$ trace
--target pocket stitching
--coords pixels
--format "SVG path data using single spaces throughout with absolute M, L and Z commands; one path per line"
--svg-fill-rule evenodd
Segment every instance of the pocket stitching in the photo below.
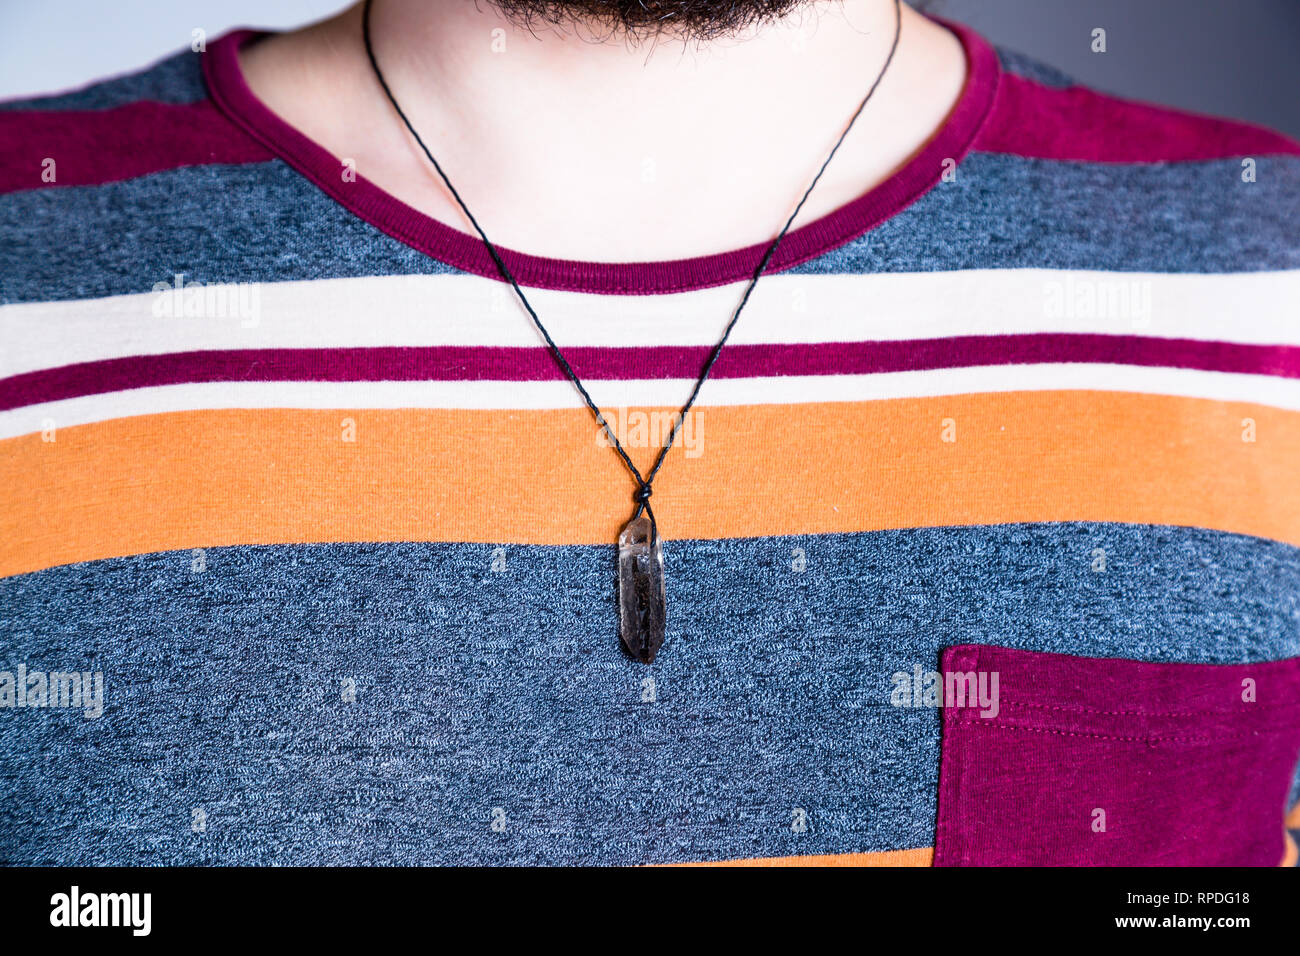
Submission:
M 1157 743 L 1166 742 L 1204 742 L 1237 740 L 1255 737 L 1295 733 L 1295 728 L 1289 727 L 1266 728 L 1245 733 L 1230 735 L 1216 735 L 1197 737 L 1171 736 L 1125 736 L 1067 731 L 1030 725 L 984 720 L 977 717 L 962 722 L 969 727 L 980 727 L 1041 733 L 1063 736 L 1130 742 Z

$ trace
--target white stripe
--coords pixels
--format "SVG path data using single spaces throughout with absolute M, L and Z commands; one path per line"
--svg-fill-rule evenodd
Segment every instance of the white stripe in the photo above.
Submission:
M 953 272 L 851 275 L 778 275 L 760 281 L 731 339 L 737 343 L 808 343 L 1049 332 L 1131 334 L 1269 344 L 1300 344 L 1300 270 L 1219 275 L 1120 273 L 1043 270 L 980 270 Z M 0 306 L 0 377 L 86 361 L 197 350 L 461 345 L 538 346 L 541 339 L 507 285 L 474 275 L 372 277 L 208 287 L 201 291 L 213 298 L 205 318 L 157 314 L 196 293 L 149 293 L 90 300 Z M 741 283 L 723 287 L 671 295 L 616 296 L 529 289 L 528 296 L 561 348 L 575 346 L 712 345 L 740 300 Z
M 710 380 L 702 389 L 699 407 L 873 400 L 928 397 L 977 393 L 1056 390 L 1090 390 L 1145 393 L 1252 403 L 1300 411 L 1300 381 L 1269 376 L 1080 363 L 985 367 L 862 375 Z M 52 402 L 0 413 L 0 438 L 132 416 L 195 410 L 281 408 L 352 410 L 414 408 L 461 409 L 548 409 L 581 407 L 581 400 L 569 382 L 476 382 L 290 383 L 223 383 L 153 387 Z M 594 382 L 591 390 L 598 405 L 609 414 L 619 407 L 679 407 L 694 383 L 687 380 Z

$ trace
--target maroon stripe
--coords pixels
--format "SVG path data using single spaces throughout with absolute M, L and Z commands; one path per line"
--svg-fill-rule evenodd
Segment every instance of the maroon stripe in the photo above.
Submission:
M 106 110 L 86 111 L 11 111 L 0 115 L 0 193 L 61 186 L 95 185 L 132 178 L 177 167 L 221 163 L 246 163 L 272 160 L 274 155 L 225 118 L 209 100 L 186 104 L 168 104 L 145 100 Z M 54 160 L 53 181 L 48 181 L 46 160 Z
M 1175 109 L 1119 99 L 1081 87 L 1051 88 L 1009 73 L 999 85 L 992 114 L 975 144 L 975 150 L 1045 159 L 1086 162 L 1143 163 L 1209 160 L 1248 156 L 1279 155 L 1300 156 L 1300 144 L 1279 133 L 1247 123 L 1199 115 Z
M 325 382 L 432 381 L 558 381 L 564 377 L 547 350 L 539 347 L 437 347 L 410 347 L 199 351 L 96 361 L 31 372 L 0 380 L 0 410 L 88 395 L 152 386 L 212 382 L 320 381 Z M 1004 336 L 970 336 L 911 341 L 875 341 L 846 343 L 731 345 L 724 350 L 711 375 L 716 378 L 858 374 L 1039 363 L 1093 363 L 1195 369 L 1300 378 L 1300 347 L 1244 344 L 1199 340 L 1089 334 L 1042 333 Z M 595 380 L 695 378 L 707 357 L 708 346 L 670 346 L 666 347 L 577 347 L 564 352 L 581 378 Z

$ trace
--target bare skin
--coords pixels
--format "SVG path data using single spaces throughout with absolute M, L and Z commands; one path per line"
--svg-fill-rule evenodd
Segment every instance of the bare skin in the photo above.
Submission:
M 779 230 L 883 65 L 894 35 L 894 0 L 821 1 L 746 36 L 701 45 L 668 39 L 636 46 L 619 37 L 598 38 L 589 30 L 520 29 L 484 0 L 376 0 L 371 22 L 377 56 L 394 93 L 490 237 L 501 246 L 539 256 L 609 262 L 662 260 L 709 254 L 768 241 Z M 278 115 L 336 156 L 355 159 L 358 173 L 423 213 L 465 232 L 469 224 L 387 102 L 365 59 L 360 4 L 329 20 L 246 47 L 240 61 L 252 91 Z M 899 49 L 886 77 L 794 225 L 804 225 L 865 193 L 907 161 L 943 124 L 966 82 L 966 58 L 955 35 L 904 5 Z

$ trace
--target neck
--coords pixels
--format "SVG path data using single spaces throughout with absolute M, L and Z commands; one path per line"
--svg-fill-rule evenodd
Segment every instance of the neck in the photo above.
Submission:
M 374 0 L 372 23 L 381 60 L 407 79 L 411 96 L 462 103 L 513 99 L 512 118 L 549 126 L 565 114 L 584 113 L 609 133 L 624 132 L 634 139 L 693 120 L 714 143 L 727 140 L 726 132 L 752 128 L 753 106 L 797 97 L 820 98 L 838 85 L 843 106 L 849 103 L 883 62 L 894 35 L 895 0 L 851 0 L 844 4 L 810 3 L 781 20 L 760 25 L 741 36 L 704 42 L 676 39 L 668 35 L 639 42 L 595 25 L 537 26 L 531 30 L 506 18 L 490 1 L 425 3 L 421 0 Z
M 374 0 L 370 25 L 376 56 L 399 102 L 493 241 L 506 247 L 565 258 L 656 259 L 702 254 L 768 240 L 784 221 L 886 61 L 895 36 L 895 0 L 810 3 L 779 22 L 763 24 L 735 38 L 696 43 L 664 36 L 639 44 L 588 25 L 526 29 L 481 0 Z M 431 215 L 464 229 L 463 218 L 382 97 L 361 47 L 360 6 L 329 22 L 252 47 L 243 58 L 250 85 L 272 108 L 336 154 L 357 156 L 359 172 Z M 903 7 L 898 52 L 871 102 L 795 226 L 855 198 L 902 163 L 940 124 L 960 91 L 965 69 L 959 46 L 947 31 Z

